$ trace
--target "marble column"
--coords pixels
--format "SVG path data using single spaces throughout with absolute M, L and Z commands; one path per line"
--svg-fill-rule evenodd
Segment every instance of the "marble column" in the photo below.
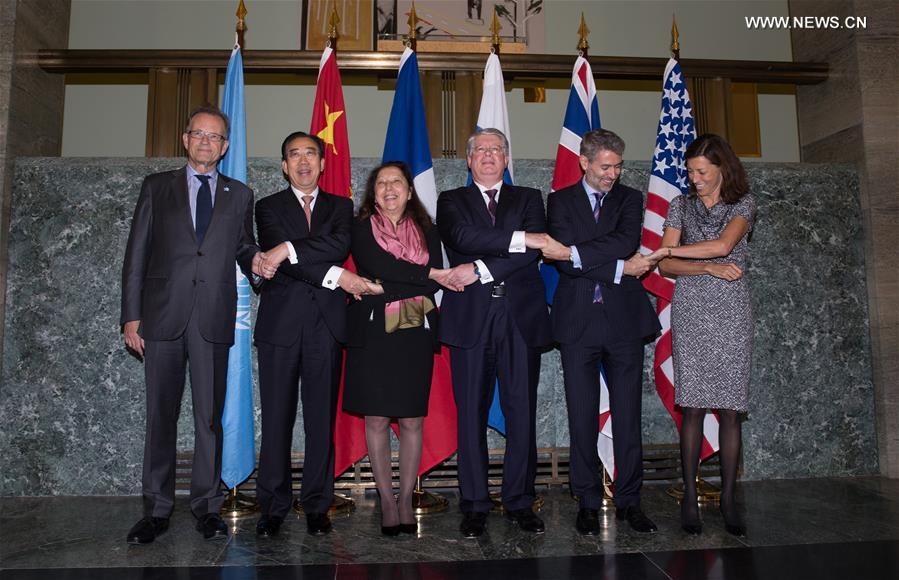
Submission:
M 33 56 L 39 48 L 67 48 L 71 0 L 0 0 L 0 344 L 2 344 L 6 298 L 7 249 L 13 163 L 18 156 L 59 156 L 61 150 L 65 87 L 64 76 L 48 74 L 39 69 Z
M 802 161 L 826 163 L 838 161 L 855 163 L 858 167 L 864 240 L 872 354 L 872 370 L 875 389 L 878 453 L 881 472 L 888 477 L 899 477 L 899 307 L 899 272 L 895 260 L 899 243 L 899 134 L 899 16 L 895 3 L 879 0 L 821 1 L 790 0 L 790 13 L 795 16 L 837 16 L 842 24 L 846 17 L 866 17 L 866 28 L 841 28 L 793 29 L 792 34 L 793 58 L 798 61 L 829 62 L 831 69 L 829 80 L 822 84 L 798 87 L 797 96 Z

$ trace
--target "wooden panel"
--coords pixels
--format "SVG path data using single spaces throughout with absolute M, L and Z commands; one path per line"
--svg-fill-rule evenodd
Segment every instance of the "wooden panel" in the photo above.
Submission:
M 182 148 L 180 144 L 181 126 L 178 108 L 179 94 L 178 86 L 179 82 L 179 69 L 158 69 L 150 72 L 148 98 L 146 156 L 151 157 L 172 157 L 180 155 Z
M 441 73 L 434 71 L 422 73 L 422 88 L 427 128 L 429 137 L 429 144 L 432 158 L 438 158 L 443 157 L 443 142 L 444 134 L 443 129 L 442 84 Z
M 455 127 L 455 135 L 456 155 L 460 158 L 465 158 L 467 140 L 475 128 L 483 87 L 482 73 L 456 72 L 455 77 L 455 105 L 454 109 L 455 115 L 454 123 Z
M 761 157 L 761 147 L 758 102 L 758 86 L 754 83 L 743 83 L 733 82 L 731 86 L 730 98 L 731 104 L 728 140 L 738 156 L 749 157 Z
M 328 29 L 330 16 L 334 5 L 338 5 L 337 10 L 340 16 L 337 44 L 338 49 L 354 51 L 363 50 L 372 50 L 374 46 L 374 25 L 373 21 L 374 9 L 374 0 L 304 0 L 305 18 L 303 25 L 305 31 L 304 40 L 304 49 L 322 51 L 328 38 Z
M 701 79 L 693 79 L 694 91 L 690 94 L 693 101 L 697 134 L 714 133 L 728 139 L 729 131 L 730 87 L 730 80 L 722 78 Z

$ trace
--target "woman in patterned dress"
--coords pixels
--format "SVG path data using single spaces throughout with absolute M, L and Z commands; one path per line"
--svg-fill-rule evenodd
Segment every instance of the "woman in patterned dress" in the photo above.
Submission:
M 747 239 L 755 219 L 755 200 L 748 192 L 745 170 L 729 144 L 718 135 L 706 134 L 696 139 L 688 148 L 685 155 L 691 190 L 690 194 L 673 199 L 664 228 L 659 267 L 664 276 L 677 277 L 671 312 L 676 405 L 681 407 L 683 414 L 680 436 L 682 471 L 685 494 L 681 504 L 681 526 L 688 534 L 699 534 L 702 530 L 697 501 L 696 478 L 703 435 L 703 424 L 707 409 L 717 410 L 720 422 L 719 435 L 722 488 L 720 507 L 728 533 L 739 536 L 745 535 L 745 528 L 735 502 L 735 489 L 741 446 L 741 415 L 747 412 L 752 342 L 754 332 L 750 293 L 745 274 L 748 256 Z

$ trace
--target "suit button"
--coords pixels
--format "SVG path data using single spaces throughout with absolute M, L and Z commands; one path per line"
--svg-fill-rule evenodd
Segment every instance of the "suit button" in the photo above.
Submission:
M 192 280 L 192 283 L 195 287 L 196 285 L 196 280 L 194 280 L 196 279 Z
M 201 251 L 197 251 L 197 256 L 203 256 L 203 253 Z

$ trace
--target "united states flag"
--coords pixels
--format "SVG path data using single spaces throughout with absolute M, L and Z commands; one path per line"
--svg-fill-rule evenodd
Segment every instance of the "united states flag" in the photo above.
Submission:
M 679 62 L 672 58 L 668 61 L 663 78 L 663 87 L 657 137 L 651 169 L 644 220 L 641 253 L 649 253 L 661 247 L 664 222 L 667 216 L 670 203 L 676 196 L 689 192 L 684 156 L 687 147 L 696 137 L 692 107 Z M 657 393 L 679 429 L 682 421 L 682 414 L 675 405 L 672 356 L 672 341 L 670 319 L 670 306 L 674 290 L 674 280 L 662 276 L 654 270 L 644 280 L 644 286 L 657 297 L 657 312 L 662 328 L 662 334 L 656 342 L 654 364 L 654 373 Z M 701 454 L 702 460 L 718 451 L 718 420 L 714 414 L 708 413 L 705 418 L 704 429 L 704 439 Z

